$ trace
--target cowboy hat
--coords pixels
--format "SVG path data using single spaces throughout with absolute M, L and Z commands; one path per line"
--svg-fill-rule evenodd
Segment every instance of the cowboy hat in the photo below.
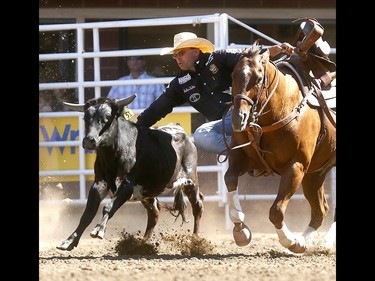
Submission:
M 174 47 L 166 47 L 161 50 L 160 55 L 173 54 L 176 50 L 180 49 L 189 48 L 196 48 L 200 49 L 203 53 L 209 52 L 213 52 L 214 50 L 214 46 L 211 42 L 206 39 L 197 37 L 197 35 L 191 32 L 183 32 L 176 34 L 174 37 Z

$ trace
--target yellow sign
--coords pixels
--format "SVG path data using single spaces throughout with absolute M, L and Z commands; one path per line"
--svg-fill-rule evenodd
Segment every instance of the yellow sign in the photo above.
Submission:
M 62 146 L 46 147 L 39 147 L 39 170 L 42 171 L 79 170 L 79 150 L 80 142 L 79 146 L 65 146 L 63 143 Z M 44 117 L 39 119 L 39 142 L 47 142 L 51 141 L 55 142 L 64 141 L 75 141 L 79 140 L 78 120 L 79 117 L 64 117 L 60 118 L 54 117 Z M 159 126 L 166 125 L 170 123 L 178 123 L 184 128 L 188 135 L 191 135 L 191 113 L 172 113 L 155 124 L 155 126 Z M 70 176 L 40 176 L 40 182 L 54 182 L 79 181 L 79 176 L 74 175 Z M 89 151 L 85 150 L 85 169 L 93 169 L 94 163 L 96 156 L 95 151 Z M 130 120 L 135 122 L 137 115 L 133 115 Z M 88 176 L 87 179 L 92 180 L 94 176 Z

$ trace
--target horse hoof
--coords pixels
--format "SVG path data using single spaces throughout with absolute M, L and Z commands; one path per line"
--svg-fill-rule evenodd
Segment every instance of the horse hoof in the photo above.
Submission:
M 295 241 L 297 242 L 289 247 L 288 246 L 288 250 L 289 250 L 294 253 L 304 253 L 306 250 L 306 248 L 304 244 L 299 242 L 300 241 Z
M 235 226 L 233 229 L 233 235 L 235 242 L 237 246 L 245 246 L 249 244 L 252 238 L 252 235 L 250 229 L 244 224 L 243 223 L 243 228 L 238 230 L 238 226 L 237 228 L 235 224 Z

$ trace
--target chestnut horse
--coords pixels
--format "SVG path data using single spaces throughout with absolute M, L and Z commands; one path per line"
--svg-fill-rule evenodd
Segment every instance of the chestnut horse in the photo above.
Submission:
M 257 169 L 265 170 L 269 174 L 277 174 L 281 176 L 278 192 L 269 212 L 269 218 L 274 226 L 280 242 L 282 246 L 295 253 L 302 253 L 306 251 L 308 245 L 316 238 L 317 230 L 322 224 L 328 213 L 329 208 L 325 193 L 324 183 L 326 175 L 336 164 L 336 126 L 326 115 L 321 107 L 311 107 L 307 101 L 311 92 L 306 95 L 300 89 L 299 84 L 290 69 L 282 72 L 269 58 L 268 52 L 260 53 L 260 47 L 256 41 L 252 47 L 244 50 L 232 74 L 232 95 L 233 99 L 232 124 L 233 129 L 228 158 L 228 169 L 225 174 L 225 182 L 227 187 L 230 212 L 230 218 L 234 224 L 233 233 L 234 239 L 237 245 L 242 246 L 247 245 L 251 239 L 250 229 L 244 224 L 244 216 L 239 202 L 237 189 L 239 176 Z M 301 185 L 304 195 L 311 207 L 311 217 L 308 225 L 302 234 L 298 236 L 289 230 L 284 220 L 287 206 L 290 200 Z M 335 221 L 330 228 L 336 230 Z M 325 234 L 332 236 L 332 229 Z

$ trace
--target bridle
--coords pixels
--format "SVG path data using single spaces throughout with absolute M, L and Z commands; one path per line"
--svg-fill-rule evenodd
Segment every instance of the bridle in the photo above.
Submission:
M 117 106 L 112 105 L 111 116 L 107 122 L 105 123 L 103 127 L 99 133 L 99 136 L 101 136 L 111 125 L 114 119 L 119 116 L 118 111 L 118 110 Z
M 265 107 L 268 103 L 272 96 L 274 94 L 279 82 L 280 76 L 279 78 L 279 73 L 278 71 L 274 72 L 277 74 L 273 77 L 274 81 L 276 78 L 276 82 L 275 85 L 271 91 L 269 91 L 269 84 L 268 86 L 269 79 L 267 75 L 267 64 L 262 68 L 264 69 L 263 73 L 264 73 L 262 81 L 262 84 L 257 93 L 256 96 L 255 102 L 247 96 L 241 93 L 236 94 L 233 98 L 233 101 L 238 99 L 242 99 L 245 100 L 251 105 L 250 116 L 252 120 L 248 124 L 248 126 L 251 126 L 255 124 L 259 126 L 259 125 L 255 123 L 258 119 L 258 117 L 264 114 L 263 112 Z M 267 98 L 258 112 L 256 110 L 258 106 L 259 101 L 263 93 L 265 93 Z
M 242 100 L 246 100 L 251 106 L 249 120 L 247 124 L 247 130 L 249 134 L 256 134 L 257 138 L 255 139 L 259 139 L 262 134 L 264 130 L 259 124 L 257 124 L 259 117 L 265 114 L 263 111 L 268 103 L 275 92 L 278 85 L 280 79 L 278 71 L 275 71 L 275 75 L 269 84 L 269 78 L 267 74 L 267 64 L 265 64 L 263 68 L 263 72 L 264 74 L 261 83 L 261 87 L 258 87 L 258 90 L 255 96 L 255 102 L 247 96 L 241 93 L 238 94 L 233 97 L 233 102 L 238 99 Z M 250 137 L 250 141 L 244 144 L 239 145 L 231 148 L 227 144 L 227 148 L 232 150 L 246 146 L 252 144 L 254 139 Z M 258 105 L 264 92 L 267 98 L 262 104 L 261 108 L 257 112 Z M 270 91 L 270 84 L 271 86 L 274 80 L 275 82 L 274 86 Z
M 231 148 L 227 142 L 225 137 L 224 118 L 229 108 L 224 112 L 222 121 L 223 127 L 224 141 L 227 149 L 218 155 L 217 160 L 225 151 L 237 149 L 250 145 L 252 145 L 269 174 L 273 174 L 274 170 L 270 167 L 263 157 L 263 153 L 268 151 L 263 151 L 260 149 L 259 142 L 260 138 L 263 133 L 278 129 L 284 126 L 300 115 L 301 109 L 306 103 L 306 97 L 304 97 L 300 104 L 293 109 L 293 111 L 284 118 L 270 125 L 263 127 L 257 124 L 259 117 L 267 113 L 263 111 L 273 95 L 276 91 L 280 78 L 277 66 L 272 61 L 268 61 L 275 67 L 275 75 L 272 79 L 271 83 L 269 82 L 269 78 L 267 74 L 267 64 L 264 65 L 264 74 L 261 87 L 258 87 L 258 90 L 255 96 L 255 101 L 254 101 L 241 92 L 235 95 L 232 99 L 231 109 L 233 106 L 234 100 L 238 99 L 247 101 L 252 107 L 250 111 L 249 121 L 245 130 L 248 132 L 248 137 L 249 141 L 243 144 L 238 145 Z M 262 104 L 261 108 L 257 112 L 258 105 L 261 99 L 263 92 L 266 96 L 265 100 Z M 271 86 L 275 80 L 274 87 L 270 90 L 270 84 Z M 221 161 L 223 162 L 226 160 L 227 156 Z

